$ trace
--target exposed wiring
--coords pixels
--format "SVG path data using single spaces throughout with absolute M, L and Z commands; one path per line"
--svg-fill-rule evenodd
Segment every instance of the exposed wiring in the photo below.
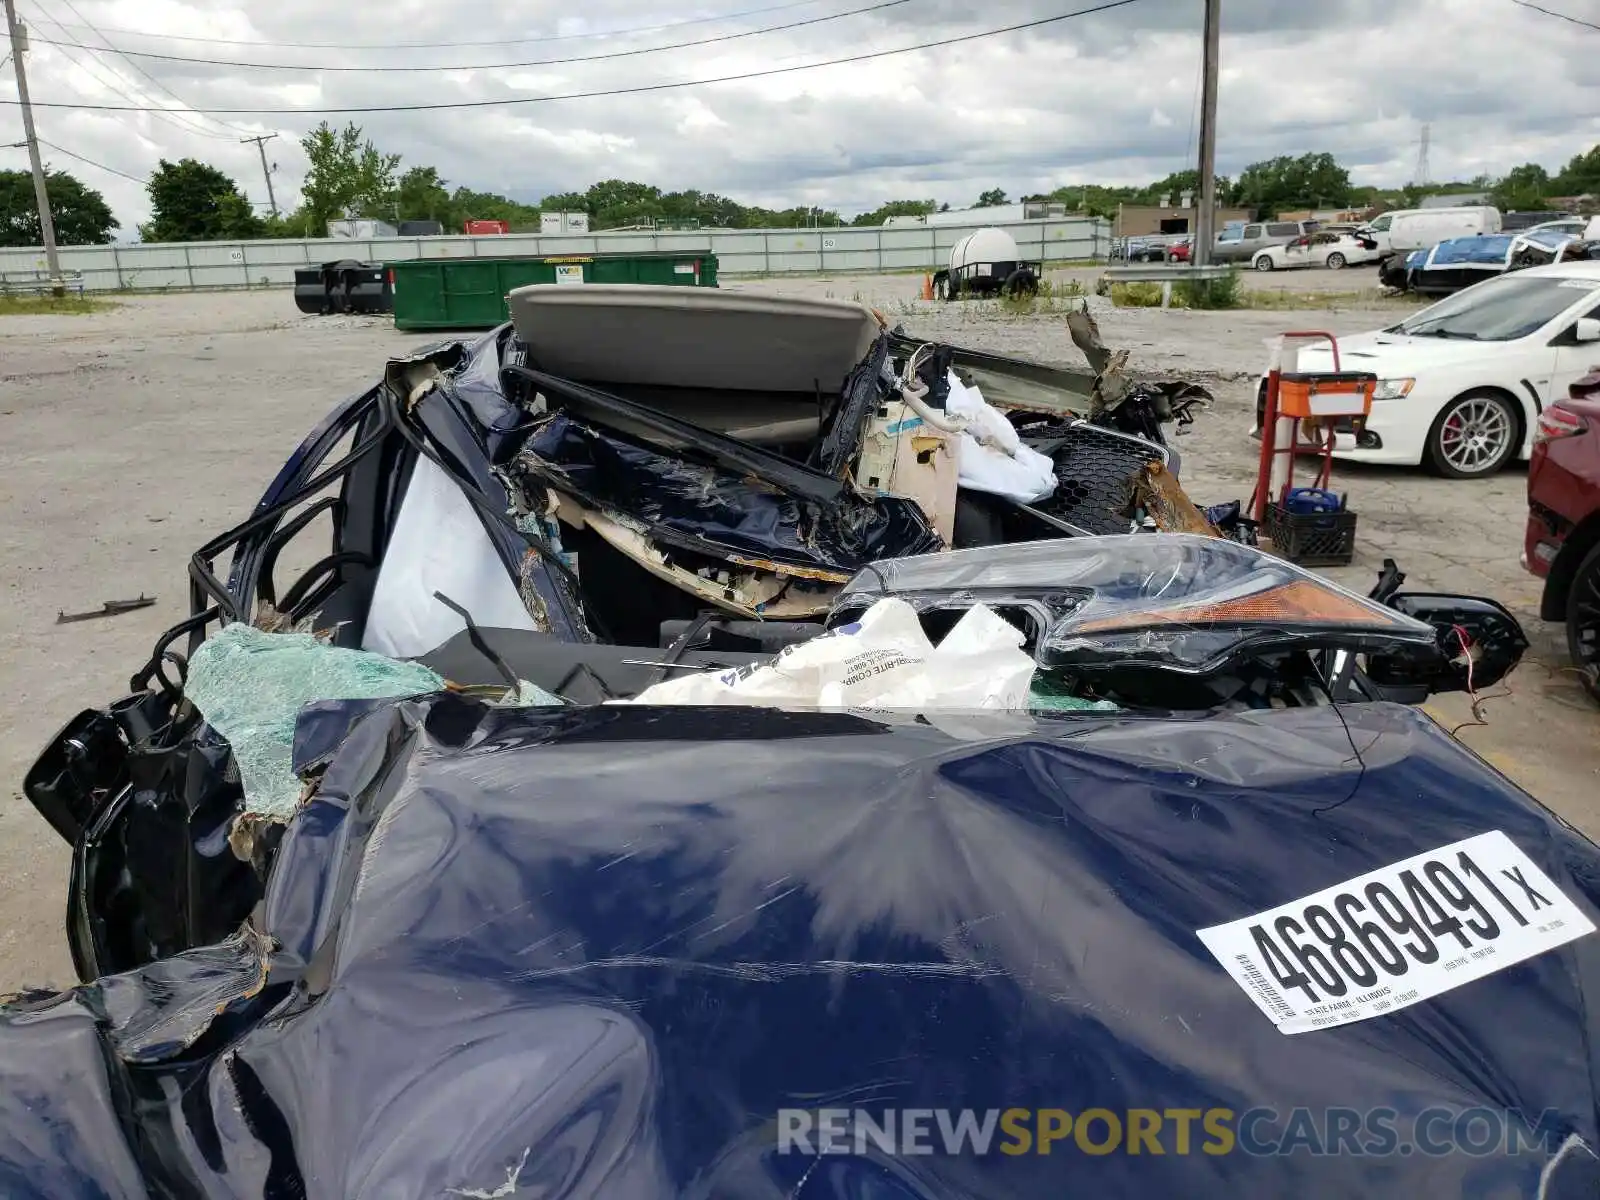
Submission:
M 1318 671 L 1312 671 L 1312 677 L 1327 699 L 1343 729 L 1355 760 L 1359 766 L 1358 774 L 1348 793 L 1340 800 L 1333 804 L 1311 810 L 1313 816 L 1320 816 L 1347 803 L 1355 797 L 1364 781 L 1367 770 L 1363 749 L 1358 747 L 1349 724 L 1342 710 L 1343 706 L 1335 698 L 1327 682 Z M 1382 736 L 1381 732 L 1374 736 L 1367 749 L 1371 749 Z
M 968 433 L 982 446 L 995 445 L 994 438 L 980 429 L 974 429 L 966 418 L 936 411 L 924 401 L 929 387 L 918 379 L 916 373 L 925 357 L 936 351 L 932 344 L 922 344 L 908 357 L 899 381 L 899 388 L 902 400 L 928 424 L 944 432 L 955 434 Z
M 562 101 L 653 93 L 770 77 L 888 58 L 907 53 L 962 44 L 1036 28 L 1125 7 L 1141 0 L 1109 0 L 1096 6 L 973 33 L 932 40 L 901 47 L 844 56 L 816 62 L 759 69 L 712 77 L 538 96 L 393 105 L 346 106 L 318 108 L 192 108 L 197 113 L 235 115 L 325 115 L 489 109 Z M 33 100 L 33 108 L 118 112 L 170 111 L 156 108 Z M 18 107 L 19 100 L 5 99 L 0 104 Z
M 785 3 L 648 26 L 639 26 L 577 34 L 516 38 L 508 37 L 485 40 L 394 43 L 353 43 L 277 42 L 261 40 L 217 38 L 112 28 L 98 31 L 108 34 L 149 38 L 168 41 L 223 45 L 255 46 L 278 49 L 393 50 L 485 47 L 602 39 L 736 19 L 815 4 L 820 0 L 791 0 Z
M 1451 630 L 1455 635 L 1460 645 L 1465 662 L 1466 676 L 1466 692 L 1470 701 L 1472 719 L 1455 726 L 1450 732 L 1454 738 L 1463 728 L 1488 725 L 1485 706 L 1489 700 L 1510 697 L 1514 694 L 1508 685 L 1500 691 L 1481 697 L 1476 692 L 1473 675 L 1474 670 L 1473 645 L 1470 636 L 1461 625 L 1453 625 Z
M 932 344 L 926 343 L 921 345 L 906 359 L 897 382 L 902 398 L 927 420 L 948 432 L 958 431 L 959 426 L 951 423 L 951 418 L 942 415 L 932 419 L 928 414 L 928 406 L 923 402 L 930 389 L 916 375 L 924 360 L 936 350 Z
M 1452 631 L 1456 634 L 1465 663 L 1467 675 L 1467 686 L 1469 695 L 1473 695 L 1473 669 L 1472 644 L 1470 636 L 1464 628 L 1458 624 L 1452 626 Z
M 1514 692 L 1508 687 L 1500 691 L 1491 693 L 1475 700 L 1473 719 L 1459 724 L 1450 730 L 1451 737 L 1455 737 L 1462 729 L 1469 727 L 1486 726 L 1490 723 L 1481 712 L 1481 706 L 1491 700 L 1513 697 Z
M 1452 631 L 1456 636 L 1461 648 L 1461 659 L 1465 662 L 1466 680 L 1466 691 L 1469 698 L 1474 721 L 1467 724 L 1487 724 L 1481 708 L 1481 702 L 1476 692 L 1473 679 L 1474 669 L 1473 643 L 1467 631 L 1458 624 L 1452 626 Z
M 548 65 L 562 65 L 639 56 L 710 45 L 812 26 L 907 4 L 913 0 L 880 0 L 872 4 L 822 16 L 686 41 L 587 55 L 513 62 L 411 65 L 297 64 L 289 63 L 210 59 L 117 48 L 116 53 L 125 58 L 139 58 L 201 65 L 235 67 L 259 70 L 346 73 L 426 73 L 527 68 Z

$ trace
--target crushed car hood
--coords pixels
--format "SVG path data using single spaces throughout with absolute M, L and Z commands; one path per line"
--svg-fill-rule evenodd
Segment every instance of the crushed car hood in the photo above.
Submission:
M 513 711 L 441 694 L 397 703 L 324 704 L 301 720 L 300 765 L 327 762 L 321 785 L 285 836 L 264 902 L 239 937 L 0 1014 L 0 1192 L 9 1197 L 260 1196 L 973 1197 L 1592 1196 L 1599 1185 L 1594 988 L 1600 988 L 1600 941 L 1582 937 L 1388 1015 L 1287 1037 L 1221 967 L 1196 934 L 1466 838 L 1501 831 L 1590 919 L 1600 914 L 1600 855 L 1585 841 L 1413 709 L 1383 703 L 1179 719 L 942 716 L 899 720 L 846 713 L 615 707 Z M 1200 1110 L 1273 1108 L 1285 1119 L 1296 1109 L 1394 1110 L 1401 1135 L 1429 1107 L 1544 1113 L 1548 1149 L 1519 1155 L 1202 1154 L 1198 1122 L 1189 1152 L 1083 1154 L 1068 1142 L 1043 1153 L 821 1156 L 777 1150 L 782 1110 Z

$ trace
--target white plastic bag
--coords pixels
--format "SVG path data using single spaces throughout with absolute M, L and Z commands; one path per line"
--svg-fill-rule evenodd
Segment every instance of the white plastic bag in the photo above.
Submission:
M 1034 503 L 1051 495 L 1057 485 L 1053 463 L 1048 457 L 1021 443 L 1014 428 L 1002 413 L 987 403 L 976 387 L 967 388 L 952 371 L 949 376 L 950 388 L 946 411 L 952 416 L 964 417 L 969 424 L 958 442 L 958 484 L 963 488 L 1003 496 L 1021 503 Z
M 683 676 L 649 687 L 631 702 L 647 704 L 729 704 L 794 708 L 1025 709 L 1036 664 L 1022 648 L 1024 635 L 983 604 L 970 608 L 936 648 L 928 639 L 913 608 L 903 600 L 888 598 L 874 603 L 857 622 L 831 630 L 807 642 L 787 647 L 769 664 Z

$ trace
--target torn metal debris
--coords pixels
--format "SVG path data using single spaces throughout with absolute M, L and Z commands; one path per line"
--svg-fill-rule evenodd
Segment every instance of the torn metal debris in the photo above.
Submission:
M 398 361 L 310 433 L 241 525 L 198 548 L 189 565 L 190 615 L 163 636 L 120 698 L 70 719 L 27 772 L 24 794 L 73 851 L 66 934 L 80 986 L 0 1003 L 0 1189 L 8 1200 L 171 1195 L 209 1199 L 442 1195 L 945 1197 L 1325 1195 L 1542 1194 L 1595 1194 L 1594 1160 L 1561 1152 L 1368 1159 L 1200 1155 L 791 1155 L 773 1144 L 780 1119 L 840 1099 L 901 1109 L 1092 1108 L 1131 1088 L 1156 1112 L 1290 1095 L 1300 1105 L 1394 1107 L 1403 1123 L 1444 1103 L 1555 1112 L 1554 1143 L 1598 1145 L 1596 1083 L 1580 1048 L 1600 1040 L 1589 1000 L 1600 853 L 1413 709 L 1434 692 L 1493 687 L 1528 646 L 1512 614 L 1485 600 L 1403 592 L 1393 570 L 1365 598 L 1243 543 L 1238 503 L 1195 509 L 1164 434 L 1206 399 L 1188 384 L 1141 381 L 1080 322 L 1095 368 L 1061 371 L 913 340 L 860 306 L 585 285 L 512 300 L 519 320 L 481 339 L 434 346 Z M 1303 902 L 1263 963 L 1302 1032 L 1196 937 L 1378 871 L 1404 892 L 1398 866 L 1489 836 L 1515 841 L 1498 859 L 1560 896 L 1565 931 L 1523 956 L 1509 921 L 1471 976 L 1446 978 L 1412 920 L 1410 965 L 1433 989 L 1350 1030 L 1318 1027 L 1305 986 L 1387 1000 L 1346 954 L 1313 981 L 1289 956 L 1331 937 Z M 1417 867 L 1435 934 L 1463 893 Z
M 69 614 L 63 611 L 58 612 L 56 624 L 65 624 L 105 618 L 122 614 L 153 606 L 156 602 L 156 597 L 146 597 L 142 592 L 138 598 L 127 600 L 112 600 L 104 602 L 101 608 L 77 613 Z

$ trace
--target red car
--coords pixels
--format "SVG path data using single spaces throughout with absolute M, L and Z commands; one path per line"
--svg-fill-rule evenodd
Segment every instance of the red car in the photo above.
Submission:
M 1171 245 L 1168 250 L 1168 257 L 1170 261 L 1181 262 L 1189 262 L 1191 258 L 1192 243 L 1188 240 Z
M 1570 386 L 1568 397 L 1551 403 L 1538 417 L 1528 476 L 1529 513 L 1522 564 L 1546 581 L 1540 615 L 1545 621 L 1565 621 L 1570 654 L 1587 690 L 1600 701 L 1600 371 L 1599 367 Z

